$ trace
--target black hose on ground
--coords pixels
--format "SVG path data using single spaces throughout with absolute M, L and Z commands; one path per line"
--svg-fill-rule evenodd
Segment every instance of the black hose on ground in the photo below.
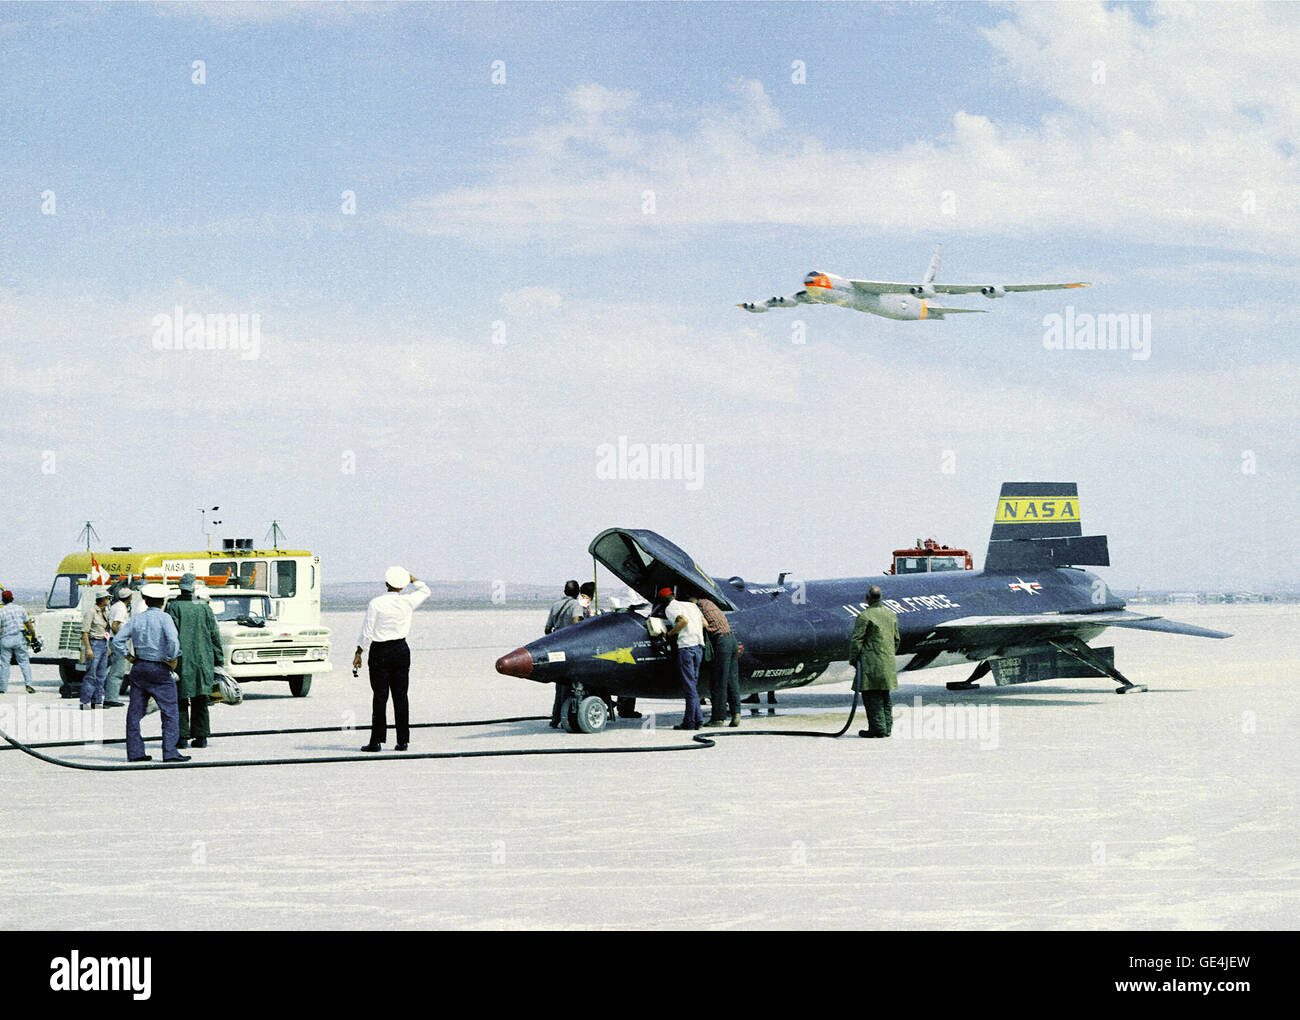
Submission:
M 701 734 L 693 739 L 699 740 L 719 736 L 787 736 L 837 738 L 845 734 L 851 727 L 861 695 L 855 690 L 849 715 L 841 729 L 833 733 L 782 729 L 754 730 L 747 729 L 710 731 L 708 735 Z
M 789 736 L 837 738 L 847 732 L 855 716 L 859 695 L 855 692 L 849 715 L 843 727 L 837 732 L 782 730 L 740 730 L 725 732 L 695 733 L 690 743 L 643 747 L 575 747 L 516 749 L 487 751 L 360 753 L 347 755 L 241 760 L 96 764 L 70 761 L 42 753 L 42 750 L 126 743 L 124 737 L 98 741 L 70 741 L 24 744 L 0 729 L 0 737 L 10 746 L 1 750 L 19 750 L 41 761 L 61 767 L 87 771 L 135 771 L 166 769 L 223 768 L 280 765 L 325 764 L 364 761 L 374 761 L 622 753 L 650 753 L 697 750 L 716 746 L 715 736 Z M 339 726 L 236 731 L 212 734 L 214 738 L 356 732 L 358 727 Z M 495 719 L 411 724 L 410 729 L 467 727 L 547 720 L 549 716 L 526 716 Z M 149 742 L 160 741 L 161 737 L 148 737 Z

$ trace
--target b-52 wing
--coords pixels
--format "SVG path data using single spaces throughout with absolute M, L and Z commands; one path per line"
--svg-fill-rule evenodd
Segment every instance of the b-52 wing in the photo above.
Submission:
M 924 289 L 931 290 L 937 294 L 948 294 L 957 295 L 978 293 L 988 296 L 1000 296 L 1011 293 L 1084 288 L 1091 285 L 1085 282 L 1071 283 L 1002 285 L 958 285 L 931 283 Z M 917 284 L 861 280 L 849 280 L 855 291 L 868 294 L 916 293 L 922 290 Z

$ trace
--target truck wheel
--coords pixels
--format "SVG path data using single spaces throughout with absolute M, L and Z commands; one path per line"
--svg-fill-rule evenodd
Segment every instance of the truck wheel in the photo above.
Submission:
M 79 697 L 82 675 L 76 668 L 75 662 L 59 662 L 59 673 L 61 682 L 59 690 L 60 697 L 67 699 Z
M 293 697 L 304 697 L 308 695 L 311 687 L 311 676 L 303 676 L 289 677 L 289 684 Z
M 584 698 L 579 702 L 576 713 L 576 724 L 579 730 L 584 733 L 599 733 L 605 728 L 608 718 L 608 712 L 607 707 L 603 699 L 597 696 L 589 696 Z

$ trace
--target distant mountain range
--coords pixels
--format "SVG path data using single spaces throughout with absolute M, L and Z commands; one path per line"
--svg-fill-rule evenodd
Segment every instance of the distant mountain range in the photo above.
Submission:
M 547 605 L 561 596 L 561 586 L 497 581 L 426 581 L 431 591 L 429 602 L 442 605 L 458 605 L 468 607 L 510 606 L 531 607 L 542 603 Z M 383 586 L 374 582 L 332 582 L 324 584 L 321 607 L 325 610 L 342 610 L 365 607 L 372 598 L 384 592 Z
M 532 607 L 542 604 L 547 606 L 561 595 L 561 586 L 497 581 L 427 581 L 431 591 L 430 603 L 446 606 L 509 606 Z M 367 582 L 326 582 L 322 594 L 322 608 L 327 611 L 364 608 L 373 597 L 384 592 L 382 584 Z M 45 588 L 40 589 L 16 586 L 11 589 L 17 602 L 33 611 L 43 608 L 47 592 Z
M 428 582 L 431 592 L 429 603 L 446 608 L 471 608 L 502 607 L 529 608 L 548 605 L 561 596 L 560 586 L 551 584 L 470 580 Z M 1119 596 L 1135 604 L 1198 604 L 1274 602 L 1291 603 L 1300 602 L 1300 592 L 1255 593 L 1251 592 L 1143 589 L 1139 591 L 1114 589 Z M 322 595 L 322 608 L 327 611 L 363 609 L 374 596 L 382 593 L 382 586 L 370 581 L 365 582 L 326 582 Z M 34 612 L 44 608 L 46 589 L 13 587 L 16 602 Z M 604 608 L 610 595 L 627 601 L 628 590 L 622 584 L 601 591 L 601 603 Z

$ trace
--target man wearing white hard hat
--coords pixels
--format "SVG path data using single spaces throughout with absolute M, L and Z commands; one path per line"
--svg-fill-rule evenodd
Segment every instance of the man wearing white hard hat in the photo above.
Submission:
M 144 612 L 133 615 L 111 640 L 114 652 L 126 655 L 129 642 L 133 647 L 129 702 L 126 719 L 126 744 L 128 760 L 132 762 L 150 761 L 152 757 L 145 754 L 139 725 L 151 696 L 157 702 L 162 718 L 162 745 L 164 762 L 188 762 L 191 757 L 180 754 L 176 747 L 179 735 L 179 717 L 176 681 L 173 674 L 180 652 L 179 636 L 174 622 L 162 609 L 168 593 L 165 584 L 151 583 L 144 586 L 140 593 L 148 607 Z
M 408 699 L 410 652 L 407 642 L 413 611 L 431 595 L 428 586 L 401 567 L 393 566 L 385 572 L 386 593 L 376 597 L 369 603 L 353 660 L 353 671 L 360 670 L 364 650 L 369 649 L 369 674 L 372 691 L 372 721 L 370 742 L 360 750 L 378 753 L 387 737 L 387 703 L 391 692 L 394 709 L 397 751 L 405 751 L 409 745 L 409 703 Z

